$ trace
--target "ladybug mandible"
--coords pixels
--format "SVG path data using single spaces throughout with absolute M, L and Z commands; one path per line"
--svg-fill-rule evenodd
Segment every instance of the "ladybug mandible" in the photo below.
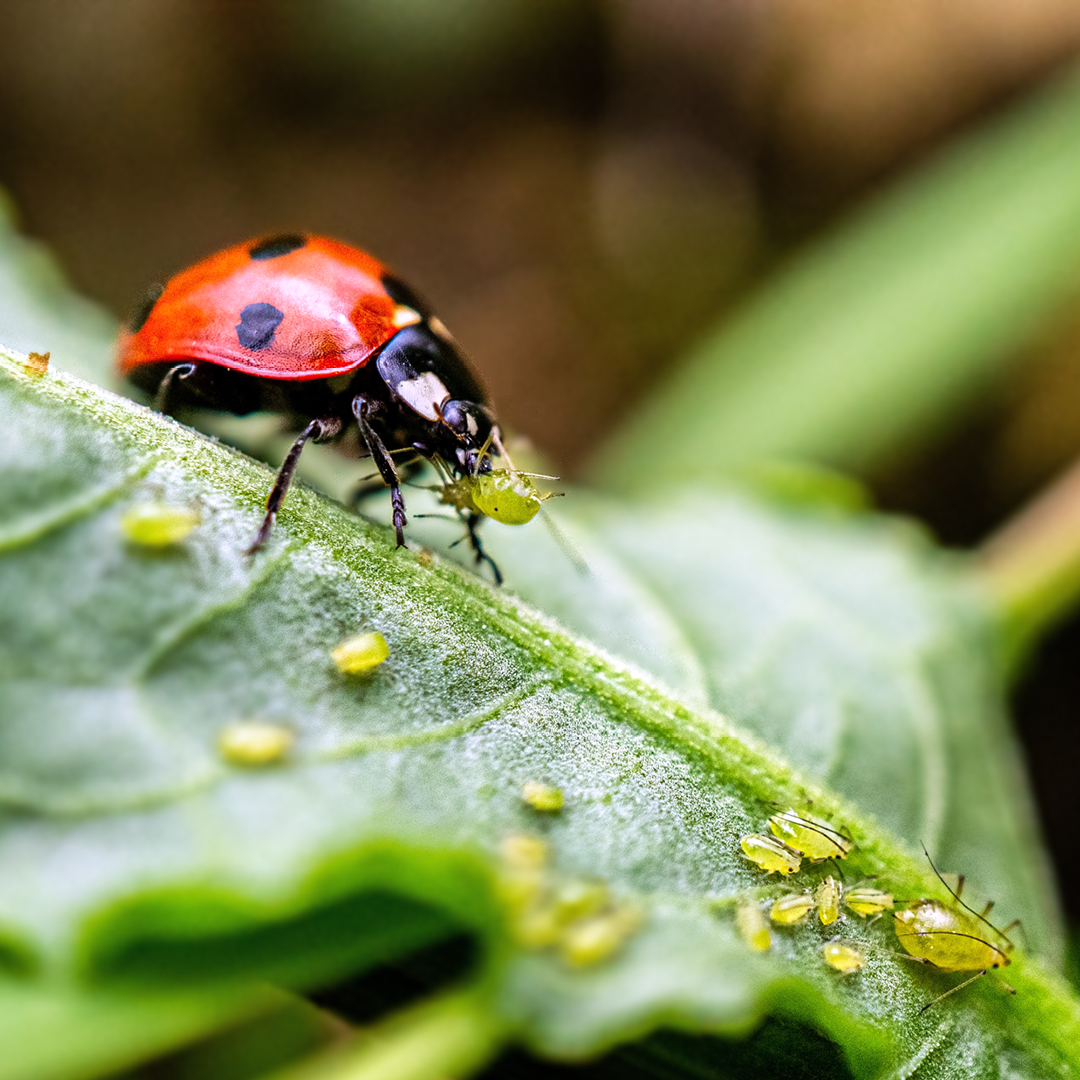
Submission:
M 498 428 L 484 393 L 444 325 L 415 294 L 375 258 L 351 246 L 318 235 L 290 234 L 254 240 L 221 251 L 179 274 L 147 297 L 118 343 L 118 369 L 136 385 L 155 396 L 159 411 L 185 404 L 244 414 L 261 410 L 283 413 L 298 434 L 278 473 L 268 499 L 265 516 L 249 554 L 265 545 L 305 443 L 338 440 L 353 423 L 390 492 L 398 547 L 404 545 L 405 505 L 392 452 L 407 450 L 434 462 L 453 478 L 470 479 L 491 472 L 491 454 L 505 455 Z M 501 574 L 482 548 L 476 529 L 482 514 L 472 507 L 461 512 L 478 562 L 486 559 L 500 582 Z

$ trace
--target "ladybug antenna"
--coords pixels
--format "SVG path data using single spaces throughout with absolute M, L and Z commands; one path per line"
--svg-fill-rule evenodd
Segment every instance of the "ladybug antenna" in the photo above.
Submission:
M 591 576 L 590 567 L 580 552 L 563 530 L 559 528 L 550 514 L 541 509 L 540 516 L 544 524 L 557 546 L 574 568 L 577 573 L 583 576 Z
M 495 429 L 493 427 L 477 453 L 476 462 L 476 466 L 477 472 L 485 458 L 489 456 L 491 446 L 493 441 Z

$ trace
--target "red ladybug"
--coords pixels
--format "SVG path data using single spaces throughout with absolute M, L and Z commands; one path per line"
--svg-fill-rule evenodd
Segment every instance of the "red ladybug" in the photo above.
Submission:
M 249 550 L 255 552 L 266 542 L 305 443 L 338 440 L 353 422 L 390 491 L 398 546 L 404 545 L 405 505 L 391 452 L 406 449 L 444 466 L 452 477 L 471 477 L 491 471 L 491 453 L 502 453 L 500 434 L 484 393 L 446 329 L 422 301 L 375 258 L 351 246 L 319 236 L 288 234 L 250 241 L 225 250 L 180 273 L 147 298 L 118 342 L 119 371 L 154 396 L 161 412 L 181 403 L 244 414 L 265 409 L 284 414 L 299 434 L 279 470 L 259 532 Z M 481 516 L 472 510 L 463 512 L 477 560 L 487 559 L 500 581 L 498 569 L 484 553 L 475 529 Z

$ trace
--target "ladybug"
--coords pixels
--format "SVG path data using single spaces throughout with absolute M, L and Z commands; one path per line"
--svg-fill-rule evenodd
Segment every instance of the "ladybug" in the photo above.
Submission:
M 404 546 L 405 506 L 393 453 L 401 450 L 429 460 L 458 484 L 492 471 L 491 454 L 504 454 L 499 430 L 485 394 L 447 329 L 423 301 L 374 257 L 349 245 L 320 236 L 296 233 L 252 240 L 229 248 L 185 270 L 147 296 L 118 342 L 118 370 L 154 398 L 162 413 L 184 404 L 242 414 L 263 410 L 282 413 L 298 435 L 276 476 L 263 522 L 248 552 L 258 551 L 267 541 L 305 443 L 338 441 L 353 424 L 390 492 L 398 547 Z M 486 560 L 501 583 L 499 570 L 484 551 L 476 531 L 483 514 L 471 506 L 461 511 L 477 561 Z

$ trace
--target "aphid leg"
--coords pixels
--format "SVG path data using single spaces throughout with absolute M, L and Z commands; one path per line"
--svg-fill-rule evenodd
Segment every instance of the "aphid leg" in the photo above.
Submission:
M 366 497 L 385 491 L 386 487 L 380 471 L 377 470 L 358 479 L 355 486 L 348 496 L 348 502 L 355 510 Z M 423 466 L 423 459 L 415 454 L 412 458 L 396 465 L 400 484 L 407 485 L 420 472 Z
M 341 421 L 336 418 L 311 420 L 293 443 L 279 471 L 268 499 L 264 518 L 254 541 L 244 554 L 252 555 L 262 548 L 267 541 L 276 519 L 276 515 L 287 491 L 303 448 L 310 439 L 317 442 L 332 438 L 341 431 Z
M 961 990 L 983 976 L 987 974 L 987 969 L 982 969 L 974 975 L 943 993 L 931 1001 L 920 1010 L 920 1015 L 933 1006 L 949 996 Z
M 397 547 L 405 546 L 403 530 L 407 523 L 404 500 L 401 490 L 399 478 L 391 456 L 382 440 L 372 426 L 369 417 L 374 410 L 372 402 L 363 395 L 357 395 L 352 402 L 352 411 L 357 420 L 363 440 L 381 475 L 385 484 L 390 488 L 393 524 L 396 532 Z
M 985 921 L 994 907 L 995 901 L 991 900 L 987 902 L 987 903 L 979 916 L 979 918 Z
M 504 579 L 498 566 L 493 559 L 484 549 L 477 530 L 479 524 L 483 519 L 483 515 L 470 512 L 465 517 L 465 522 L 468 532 L 468 538 L 475 556 L 476 563 L 486 562 L 490 567 L 493 573 L 496 585 L 501 586 Z
M 957 879 L 957 884 L 955 890 L 951 890 L 958 901 L 962 902 L 961 898 L 966 880 L 965 875 L 959 875 Z
M 184 362 L 175 365 L 166 372 L 159 385 L 155 396 L 154 405 L 155 410 L 164 414 L 168 414 L 168 400 L 174 379 L 188 379 L 196 370 L 196 364 L 192 362 Z

